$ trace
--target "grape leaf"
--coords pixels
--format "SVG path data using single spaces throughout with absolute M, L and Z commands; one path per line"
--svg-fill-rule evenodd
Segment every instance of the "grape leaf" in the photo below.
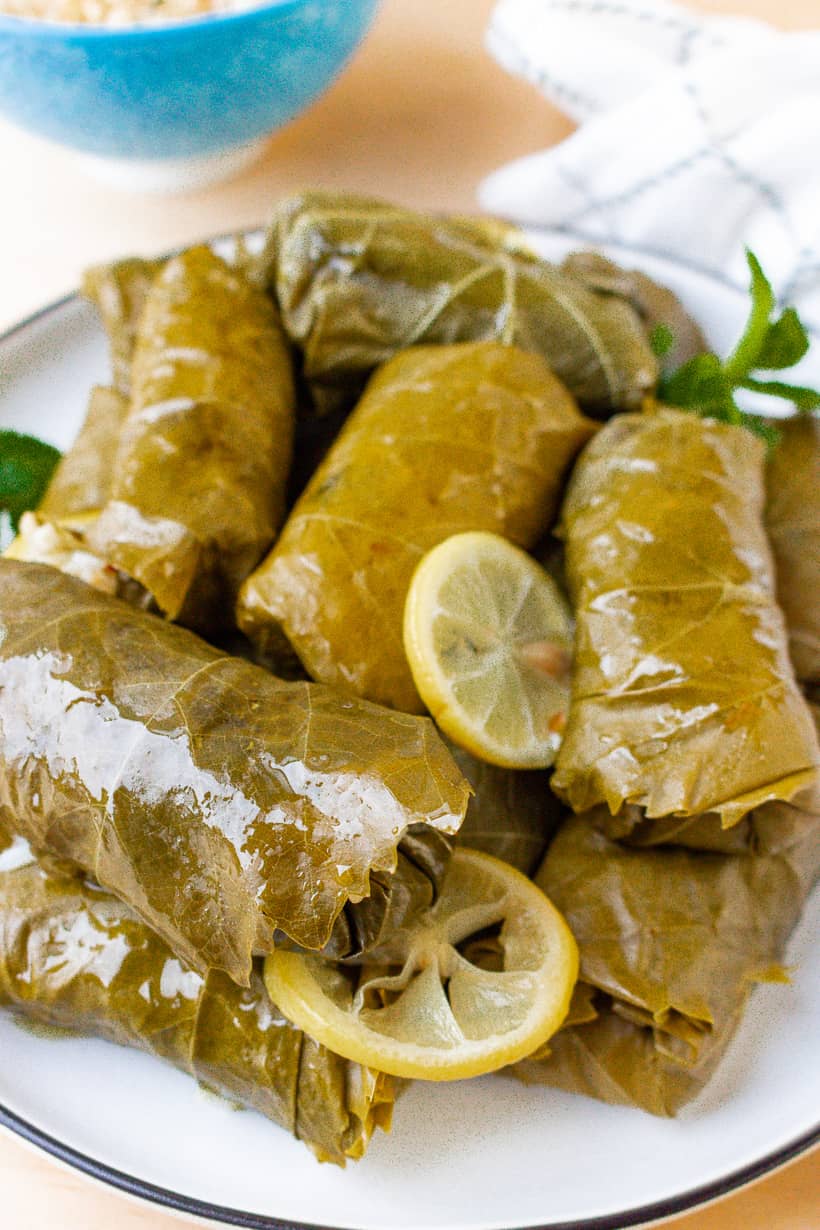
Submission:
M 317 685 L 283 682 L 259 667 L 226 655 L 186 631 L 46 566 L 0 560 L 0 796 L 16 801 L 9 825 L 38 851 L 69 860 L 131 904 L 177 955 L 201 972 L 217 967 L 247 986 L 254 954 L 270 952 L 278 929 L 302 947 L 321 948 L 329 941 L 341 910 L 368 901 L 374 875 L 395 871 L 401 839 L 410 826 L 453 833 L 466 812 L 470 791 L 428 719 L 390 711 Z M 150 789 L 146 785 L 149 760 L 153 767 Z

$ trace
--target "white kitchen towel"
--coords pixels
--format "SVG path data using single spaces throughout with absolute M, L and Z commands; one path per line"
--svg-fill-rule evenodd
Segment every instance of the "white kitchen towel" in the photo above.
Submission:
M 580 123 L 577 132 L 553 148 L 519 159 L 490 175 L 479 188 L 483 208 L 531 226 L 569 231 L 589 244 L 613 242 L 669 257 L 745 288 L 749 282 L 744 247 L 757 253 L 780 299 L 794 303 L 813 332 L 820 333 L 820 31 L 782 33 L 759 21 L 701 16 L 669 0 L 499 0 L 487 36 L 487 46 L 505 68 L 532 81 L 552 101 Z

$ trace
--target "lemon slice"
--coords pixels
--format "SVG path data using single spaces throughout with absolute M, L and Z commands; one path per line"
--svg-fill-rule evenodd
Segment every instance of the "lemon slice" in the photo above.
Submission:
M 473 531 L 452 536 L 428 552 L 420 562 L 411 581 L 405 605 L 404 648 L 418 692 L 440 727 L 457 743 L 487 762 L 510 768 L 545 768 L 553 763 L 562 738 L 568 705 L 573 623 L 566 602 L 549 574 L 524 552 L 496 534 Z
M 265 981 L 272 1000 L 296 1026 L 343 1057 L 395 1076 L 431 1080 L 453 1080 L 481 1075 L 520 1060 L 542 1046 L 559 1027 L 567 1013 L 578 970 L 577 946 L 564 920 L 545 895 L 521 873 L 494 857 L 463 847 L 455 851 L 438 900 L 413 925 L 400 930 L 369 956 L 368 965 L 343 967 L 324 960 L 320 954 L 277 950 L 265 961 Z

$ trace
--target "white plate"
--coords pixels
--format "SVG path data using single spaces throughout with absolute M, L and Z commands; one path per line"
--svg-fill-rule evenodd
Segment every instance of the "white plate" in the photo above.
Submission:
M 138 1196 L 200 1217 L 265 1230 L 308 1223 L 361 1230 L 494 1230 L 528 1226 L 620 1230 L 674 1214 L 724 1194 L 809 1148 L 819 1135 L 820 1075 L 815 1041 L 820 1035 L 820 953 L 812 941 L 820 921 L 820 895 L 816 895 L 789 947 L 794 983 L 755 989 L 743 1024 L 717 1075 L 699 1100 L 673 1121 L 495 1077 L 447 1086 L 415 1085 L 399 1104 L 391 1136 L 377 1135 L 365 1160 L 343 1171 L 316 1163 L 304 1147 L 254 1113 L 238 1113 L 199 1092 L 192 1080 L 151 1058 L 93 1040 L 46 1040 L 26 1032 L 0 1013 L 0 1123 L 79 1169 Z M 90 384 L 107 379 L 106 344 L 91 307 L 72 297 L 42 312 L 0 340 L 0 421 L 67 446 L 81 421 Z M 615 253 L 661 277 L 681 295 L 722 350 L 732 342 L 744 313 L 744 298 L 730 288 L 661 261 Z M 545 254 L 556 257 L 573 245 L 565 236 L 541 239 Z

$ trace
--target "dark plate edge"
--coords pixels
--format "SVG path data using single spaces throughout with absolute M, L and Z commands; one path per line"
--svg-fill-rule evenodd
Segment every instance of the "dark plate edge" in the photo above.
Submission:
M 0 1104 L 0 1125 L 66 1165 L 104 1184 L 150 1204 L 170 1209 L 177 1213 L 246 1230 L 339 1230 L 314 1223 L 292 1222 L 218 1205 L 163 1188 L 118 1170 L 63 1143 L 12 1112 Z M 627 1230 L 681 1214 L 717 1200 L 761 1178 L 807 1152 L 820 1143 L 820 1124 L 814 1129 L 770 1154 L 717 1180 L 691 1189 L 679 1195 L 617 1213 L 570 1221 L 542 1223 L 525 1227 L 508 1227 L 507 1230 Z
M 67 307 L 80 297 L 79 291 L 70 292 L 34 311 L 5 330 L 0 335 L 0 345 L 9 341 L 26 331 L 30 327 L 45 321 L 50 315 L 54 314 Z
M 217 1205 L 165 1189 L 118 1170 L 63 1143 L 0 1104 L 0 1126 L 69 1167 L 95 1180 L 149 1204 L 170 1209 L 177 1213 L 246 1230 L 339 1230 L 335 1227 L 312 1223 L 287 1221 Z M 505 1230 L 629 1230 L 685 1213 L 720 1199 L 760 1179 L 820 1145 L 820 1124 L 816 1127 L 770 1154 L 721 1178 L 669 1198 L 614 1214 L 576 1220 L 510 1227 Z M 69 306 L 81 297 L 80 292 L 70 292 L 35 311 L 0 334 L 0 346 Z M 217 244 L 232 239 L 238 232 L 227 232 L 204 241 Z M 253 227 L 243 235 L 259 233 Z

